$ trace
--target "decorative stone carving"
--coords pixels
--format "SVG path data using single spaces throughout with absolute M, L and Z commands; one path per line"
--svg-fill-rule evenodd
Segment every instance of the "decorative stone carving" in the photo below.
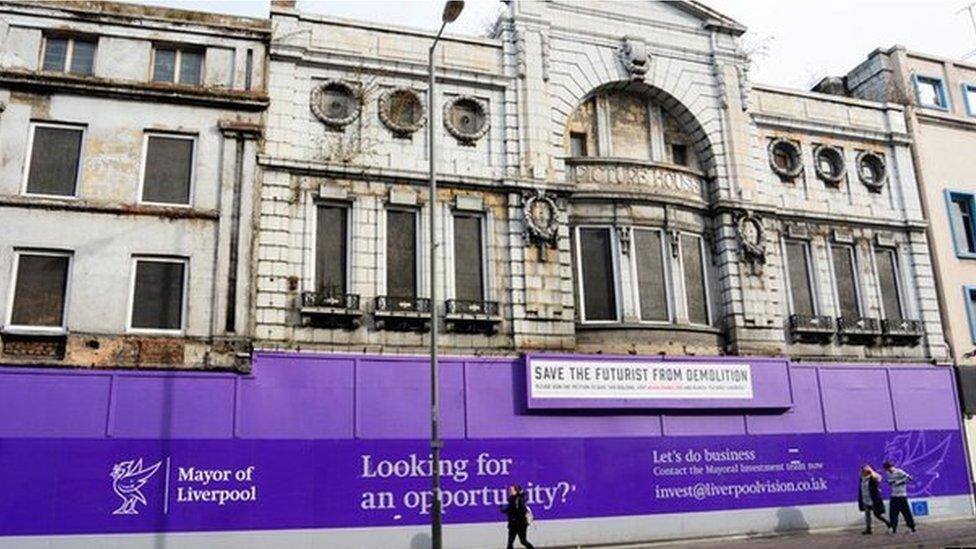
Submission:
M 539 257 L 543 262 L 548 258 L 544 248 L 556 248 L 558 243 L 559 215 L 558 208 L 554 200 L 541 189 L 526 196 L 523 205 L 523 221 L 525 229 L 524 235 L 526 242 L 537 246 L 539 250 Z
M 727 109 L 729 103 L 728 96 L 728 89 L 724 70 L 724 66 L 720 63 L 716 62 L 714 66 L 714 72 L 718 94 L 718 98 L 721 109 Z
M 589 186 L 609 190 L 640 191 L 670 195 L 699 200 L 702 200 L 703 179 L 687 171 L 659 165 L 633 161 L 594 158 L 592 159 L 577 159 L 568 165 L 570 180 L 582 186 Z M 615 187 L 632 187 L 627 189 L 615 189 Z
M 856 163 L 859 179 L 871 192 L 880 192 L 887 181 L 888 176 L 885 159 L 881 154 L 869 151 L 861 151 L 856 158 Z
M 818 177 L 829 185 L 837 185 L 842 182 L 846 174 L 846 165 L 842 148 L 829 145 L 816 145 L 813 150 L 815 169 Z
M 617 51 L 617 55 L 626 71 L 628 72 L 632 80 L 643 80 L 650 67 L 650 57 L 648 53 L 646 44 L 642 38 L 634 36 L 624 36 L 622 45 Z
M 360 116 L 362 108 L 361 94 L 358 89 L 346 82 L 338 80 L 328 80 L 312 88 L 310 102 L 313 113 L 330 128 L 340 130 L 355 120 Z
M 749 80 L 749 65 L 738 65 L 737 67 L 739 83 L 739 87 L 741 107 L 743 111 L 748 111 L 750 107 L 751 88 L 751 84 Z
M 754 274 L 758 272 L 765 263 L 766 259 L 766 242 L 765 231 L 762 218 L 747 210 L 739 214 L 736 224 L 737 235 L 740 241 L 741 259 L 751 265 Z
M 479 139 L 485 135 L 490 127 L 490 120 L 483 102 L 472 96 L 462 95 L 454 98 L 444 105 L 444 123 L 449 132 L 454 136 L 464 145 L 472 145 Z
M 517 27 L 513 27 L 512 31 L 514 39 L 516 64 L 518 76 L 523 77 L 526 75 L 526 48 L 524 32 L 520 31 Z
M 398 88 L 387 91 L 380 96 L 379 103 L 379 116 L 384 125 L 388 128 L 398 137 L 406 137 L 423 127 L 426 120 L 426 110 L 418 92 L 409 88 Z
M 544 31 L 540 35 L 542 55 L 542 77 L 544 81 L 548 82 L 550 78 L 551 50 L 550 39 L 548 32 Z

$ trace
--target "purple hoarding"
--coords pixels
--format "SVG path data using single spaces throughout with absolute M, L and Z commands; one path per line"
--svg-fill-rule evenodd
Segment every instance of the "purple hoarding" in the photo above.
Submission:
M 427 523 L 429 505 L 427 455 L 429 392 L 425 357 L 257 353 L 252 375 L 0 368 L 0 535 L 202 531 L 411 525 Z M 909 493 L 914 497 L 966 495 L 969 489 L 958 415 L 950 369 L 927 366 L 799 365 L 773 359 L 673 358 L 682 362 L 751 364 L 753 398 L 788 406 L 678 409 L 609 410 L 528 408 L 526 363 L 516 358 L 449 358 L 441 361 L 445 452 L 446 521 L 451 524 L 499 521 L 498 505 L 506 483 L 526 485 L 534 514 L 541 520 L 852 502 L 859 464 L 894 459 L 917 478 Z
M 422 441 L 396 440 L 354 441 L 320 440 L 134 440 L 19 439 L 0 442 L 0 471 L 5 471 L 0 512 L 3 535 L 353 527 L 421 524 L 429 521 L 430 500 L 427 445 Z M 860 463 L 895 459 L 916 477 L 910 492 L 916 498 L 967 493 L 968 483 L 958 431 L 918 431 L 914 432 L 746 436 L 506 440 L 454 441 L 447 444 L 441 471 L 444 477 L 445 519 L 448 523 L 498 522 L 506 483 L 524 484 L 537 520 L 818 504 L 851 501 Z

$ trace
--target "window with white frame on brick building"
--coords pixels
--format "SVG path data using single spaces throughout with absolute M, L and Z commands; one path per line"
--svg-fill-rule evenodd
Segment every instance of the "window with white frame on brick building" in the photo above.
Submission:
M 70 252 L 39 250 L 14 250 L 13 294 L 7 320 L 7 328 L 48 331 L 64 329 L 69 267 L 71 256 Z
M 186 258 L 138 257 L 134 259 L 129 328 L 135 331 L 152 331 L 175 332 L 181 331 L 184 326 L 185 293 L 187 278 L 187 262 Z
M 28 159 L 27 175 L 24 187 L 25 194 L 60 197 L 72 197 L 76 195 L 80 172 L 84 128 L 80 126 L 62 124 L 37 122 L 30 125 L 30 155 Z
M 170 205 L 190 205 L 194 170 L 194 152 L 196 137 L 191 135 L 165 134 L 147 133 L 145 143 L 144 166 L 141 198 L 141 202 Z

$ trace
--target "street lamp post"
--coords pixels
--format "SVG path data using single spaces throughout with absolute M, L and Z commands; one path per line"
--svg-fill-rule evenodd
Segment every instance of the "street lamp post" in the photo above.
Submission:
M 429 212 L 430 286 L 430 362 L 431 418 L 431 453 L 433 506 L 431 520 L 432 549 L 442 549 L 442 506 L 440 482 L 440 455 L 442 443 L 439 437 L 439 405 L 438 338 L 437 259 L 436 221 L 437 211 L 436 207 L 435 120 L 435 48 L 447 24 L 456 20 L 464 6 L 464 0 L 449 0 L 445 3 L 442 18 L 442 24 L 429 49 L 428 66 L 428 145 L 429 167 Z

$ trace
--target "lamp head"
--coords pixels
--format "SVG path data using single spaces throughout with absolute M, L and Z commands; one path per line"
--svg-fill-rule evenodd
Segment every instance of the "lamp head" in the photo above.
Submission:
M 453 22 L 457 19 L 464 7 L 464 0 L 447 0 L 444 7 L 442 18 L 444 24 Z

